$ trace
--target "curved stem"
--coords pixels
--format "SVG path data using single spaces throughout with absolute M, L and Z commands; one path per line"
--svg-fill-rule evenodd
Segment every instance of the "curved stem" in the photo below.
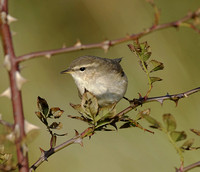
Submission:
M 167 135 L 170 142 L 173 146 L 179 155 L 181 164 L 183 167 L 184 163 L 184 159 L 183 152 L 181 150 L 176 144 L 173 140 L 169 132 L 165 131 L 164 131 L 166 135 Z
M 200 161 L 199 161 L 197 162 L 196 162 L 187 166 L 183 168 L 183 172 L 185 172 L 197 167 L 200 167 Z M 178 171 L 176 172 L 180 172 L 182 171 Z

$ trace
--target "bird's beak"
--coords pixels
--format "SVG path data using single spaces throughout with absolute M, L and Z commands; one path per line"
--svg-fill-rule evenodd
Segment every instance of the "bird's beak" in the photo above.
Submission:
M 73 70 L 69 68 L 65 70 L 60 72 L 62 74 L 71 73 L 72 71 Z

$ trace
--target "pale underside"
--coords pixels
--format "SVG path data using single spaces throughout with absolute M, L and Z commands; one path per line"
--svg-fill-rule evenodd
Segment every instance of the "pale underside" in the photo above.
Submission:
M 122 76 L 121 75 L 120 73 L 108 73 L 100 76 L 92 77 L 92 72 L 90 76 L 85 77 L 77 75 L 74 73 L 72 73 L 72 75 L 74 79 L 79 91 L 81 95 L 84 93 L 85 89 L 92 93 L 97 97 L 99 105 L 101 106 L 105 106 L 117 102 L 121 99 L 122 99 L 126 91 L 127 87 L 127 79 L 126 75 Z M 86 78 L 89 77 L 90 77 L 90 79 Z

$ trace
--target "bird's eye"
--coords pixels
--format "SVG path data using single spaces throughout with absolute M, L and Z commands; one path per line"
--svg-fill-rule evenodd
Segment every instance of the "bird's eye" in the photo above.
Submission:
M 80 70 L 80 71 L 84 71 L 86 68 L 85 67 L 81 67 Z

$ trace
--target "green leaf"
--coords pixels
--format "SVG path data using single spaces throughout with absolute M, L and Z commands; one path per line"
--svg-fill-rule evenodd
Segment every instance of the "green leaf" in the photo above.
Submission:
M 158 77 L 150 77 L 151 83 L 153 83 L 157 81 L 162 81 L 162 79 Z
M 105 107 L 100 108 L 98 114 L 95 118 L 95 121 L 102 120 L 108 118 L 112 118 L 116 113 L 116 108 L 115 110 L 116 103 L 109 105 Z
M 164 64 L 161 62 L 155 60 L 151 60 L 150 62 L 154 67 L 150 72 L 150 73 L 153 72 L 160 70 L 163 70 L 164 68 Z
M 48 113 L 49 112 L 49 108 L 48 104 L 46 100 L 38 96 L 37 103 L 39 109 L 46 117 Z
M 173 138 L 173 141 L 177 142 L 183 140 L 185 140 L 187 136 L 185 132 L 183 131 L 173 131 L 170 133 L 172 140 Z
M 162 63 L 156 60 L 151 60 L 150 63 L 155 67 L 159 66 L 161 63 L 162 65 Z
M 150 58 L 152 53 L 151 52 L 147 52 L 143 54 L 142 57 L 143 61 L 145 62 Z
M 174 131 L 176 128 L 176 122 L 174 117 L 170 114 L 164 114 L 163 117 L 163 121 L 166 127 L 167 131 Z
M 142 114 L 142 117 L 146 119 L 150 124 L 153 124 L 153 126 L 151 126 L 152 128 L 161 129 L 162 127 L 162 125 L 156 120 L 150 116 L 145 114 Z
M 94 119 L 95 116 L 97 115 L 98 109 L 99 108 L 97 98 L 91 93 L 87 91 L 83 94 L 82 99 L 81 106 L 85 113 L 90 116 Z
M 194 139 L 192 139 L 194 138 L 190 139 L 184 142 L 182 146 L 180 147 L 185 150 L 190 150 L 190 149 L 194 142 Z
M 159 70 L 163 70 L 164 68 L 165 67 L 161 65 L 159 66 L 158 66 L 154 68 L 149 72 L 151 73 Z
M 81 115 L 85 114 L 85 112 L 81 105 L 79 104 L 75 105 L 75 104 L 70 103 L 70 106 L 76 110 L 81 114 L 83 114 Z
M 98 127 L 99 128 L 106 125 L 110 124 L 112 121 L 108 119 L 104 119 L 106 120 L 100 120 L 98 121 L 96 126 L 95 127 L 95 131 Z
M 139 43 L 137 43 L 140 48 L 140 52 L 144 54 L 146 52 L 148 52 L 148 48 L 149 48 L 147 41 L 146 41 L 142 43 L 137 42 Z

